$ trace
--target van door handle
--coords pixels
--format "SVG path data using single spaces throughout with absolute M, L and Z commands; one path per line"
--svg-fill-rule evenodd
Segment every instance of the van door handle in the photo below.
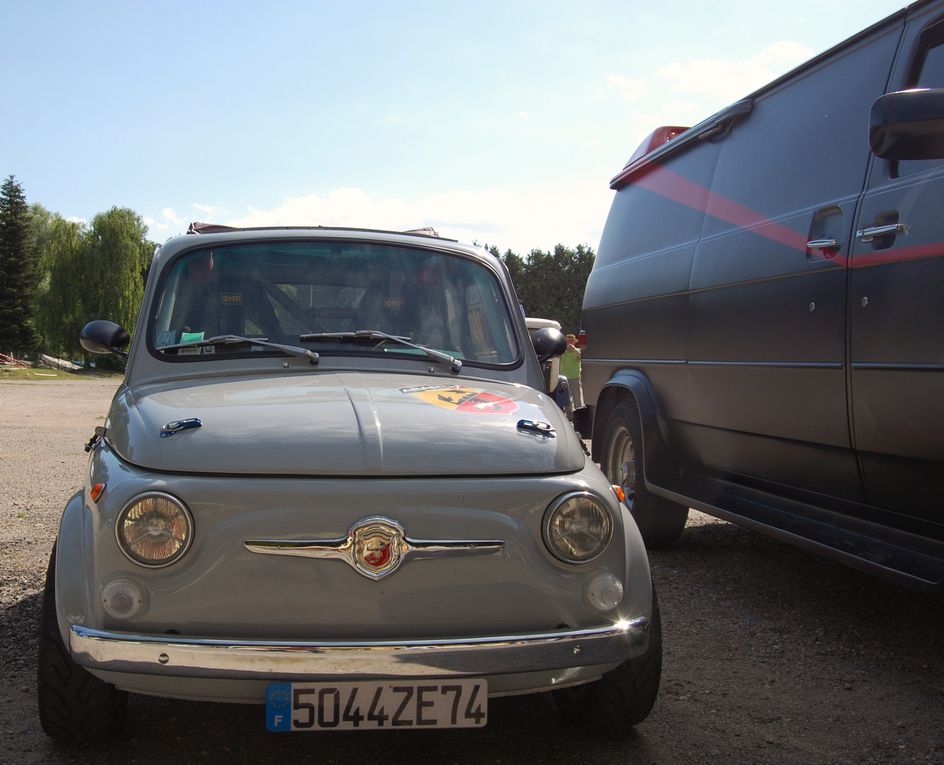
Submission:
M 901 223 L 891 224 L 864 228 L 855 233 L 860 242 L 865 243 L 871 242 L 877 237 L 900 234 L 907 234 L 909 230 L 908 225 Z
M 816 239 L 814 240 L 808 241 L 806 245 L 807 249 L 820 249 L 827 250 L 838 249 L 839 243 L 837 239 Z

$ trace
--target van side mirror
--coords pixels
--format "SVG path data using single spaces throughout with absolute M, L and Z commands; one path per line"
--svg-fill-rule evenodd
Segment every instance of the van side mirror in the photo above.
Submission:
M 891 160 L 944 159 L 944 89 L 913 89 L 886 94 L 878 98 L 871 107 L 869 140 L 872 151 L 878 157 Z
M 535 331 L 531 334 L 531 341 L 539 361 L 542 363 L 550 359 L 563 354 L 566 349 L 566 341 L 565 337 L 560 330 L 550 327 L 546 327 Z
M 93 320 L 85 325 L 79 335 L 81 346 L 89 353 L 98 354 L 115 353 L 127 357 L 127 353 L 123 350 L 130 342 L 129 333 L 117 323 L 106 320 Z

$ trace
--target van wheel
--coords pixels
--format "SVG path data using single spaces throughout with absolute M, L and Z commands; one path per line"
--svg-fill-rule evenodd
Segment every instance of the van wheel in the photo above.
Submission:
M 670 546 L 676 542 L 684 529 L 688 515 L 688 508 L 649 492 L 644 485 L 641 428 L 637 410 L 633 402 L 623 401 L 615 408 L 608 421 L 605 431 L 603 454 L 603 469 L 609 480 L 622 488 L 625 494 L 624 504 L 630 512 L 639 529 L 647 548 L 654 549 Z
M 55 547 L 49 562 L 43 595 L 38 648 L 38 702 L 40 722 L 47 735 L 70 744 L 101 741 L 115 736 L 120 729 L 124 718 L 127 694 L 100 680 L 73 661 L 61 638 L 55 607 Z
M 565 719 L 576 726 L 600 732 L 615 732 L 635 725 L 646 719 L 655 703 L 660 685 L 662 662 L 662 635 L 660 611 L 656 594 L 653 589 L 652 614 L 648 629 L 648 647 L 642 655 L 628 660 L 596 681 L 587 684 L 559 690 L 553 694 L 559 710 Z

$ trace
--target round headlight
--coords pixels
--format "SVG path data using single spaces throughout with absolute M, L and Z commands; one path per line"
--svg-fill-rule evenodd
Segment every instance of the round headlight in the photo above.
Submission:
M 611 514 L 602 499 L 589 492 L 572 492 L 557 498 L 549 507 L 545 515 L 544 530 L 545 543 L 554 556 L 567 563 L 583 563 L 591 561 L 603 553 L 610 541 L 613 527 Z
M 116 532 L 119 547 L 130 560 L 143 566 L 158 567 L 169 565 L 185 554 L 192 540 L 193 525 L 189 511 L 181 501 L 168 494 L 154 492 L 141 495 L 132 500 L 121 512 L 118 518 Z

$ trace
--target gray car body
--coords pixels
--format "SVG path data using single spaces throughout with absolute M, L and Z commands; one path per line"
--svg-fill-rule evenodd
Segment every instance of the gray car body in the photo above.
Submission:
M 334 670 L 323 661 L 300 673 L 228 673 L 193 661 L 184 669 L 155 655 L 145 666 L 102 661 L 75 647 L 77 628 L 147 640 L 278 641 L 463 641 L 609 627 L 624 620 L 644 624 L 653 607 L 648 560 L 637 529 L 553 400 L 541 391 L 544 381 L 521 315 L 512 309 L 520 361 L 496 370 L 466 366 L 456 375 L 443 364 L 379 353 L 377 358 L 323 355 L 316 367 L 303 358 L 268 356 L 215 359 L 211 363 L 179 364 L 148 348 L 141 330 L 130 348 L 126 376 L 111 404 L 104 437 L 93 447 L 86 484 L 65 507 L 56 550 L 56 605 L 61 633 L 75 660 L 105 681 L 132 692 L 195 699 L 263 703 L 269 680 L 401 676 L 398 672 Z M 243 543 L 255 538 L 342 538 L 357 520 L 377 515 L 396 520 L 412 539 L 502 539 L 502 549 L 490 554 L 411 560 L 382 582 L 365 578 L 341 561 L 253 554 Z M 165 568 L 145 568 L 125 557 L 116 540 L 116 518 L 129 501 L 147 491 L 169 492 L 185 503 L 194 519 L 193 545 L 181 559 Z M 399 244 L 473 258 L 495 273 L 510 307 L 518 304 L 502 263 L 483 251 L 435 238 L 346 230 L 276 230 L 180 237 L 165 244 L 154 257 L 137 326 L 146 328 L 162 271 L 183 251 L 210 243 L 319 237 Z M 490 695 L 532 692 L 590 681 L 646 649 L 646 633 L 640 630 L 597 659 L 575 642 L 545 667 L 523 659 L 504 667 L 486 664 Z M 579 566 L 565 564 L 551 555 L 542 537 L 545 512 L 554 499 L 570 491 L 590 491 L 602 498 L 612 512 L 613 540 L 600 558 Z M 434 406 L 413 395 L 419 389 L 458 385 L 486 390 L 515 404 L 512 412 L 467 413 Z M 133 582 L 146 596 L 131 618 L 117 619 L 103 608 L 103 587 L 119 579 Z M 623 583 L 624 596 L 618 607 L 603 612 L 588 600 L 588 588 L 600 574 L 612 574 Z M 481 675 L 447 661 L 437 669 L 405 662 L 403 676 L 439 671 L 444 675 Z M 164 423 L 198 416 L 203 426 L 161 438 Z M 554 438 L 519 429 L 522 418 L 551 425 Z M 97 503 L 89 493 L 96 483 L 107 484 Z

